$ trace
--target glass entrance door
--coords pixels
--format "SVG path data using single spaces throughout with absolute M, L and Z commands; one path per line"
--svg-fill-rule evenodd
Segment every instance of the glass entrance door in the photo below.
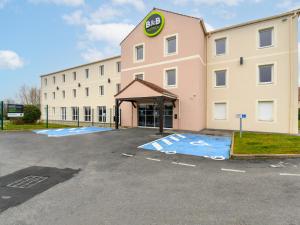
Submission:
M 138 126 L 143 127 L 150 127 L 152 128 L 159 127 L 159 110 L 157 105 L 155 104 L 140 104 L 138 108 Z M 173 126 L 173 108 L 172 104 L 165 104 L 164 115 L 164 127 L 167 128 L 172 128 Z

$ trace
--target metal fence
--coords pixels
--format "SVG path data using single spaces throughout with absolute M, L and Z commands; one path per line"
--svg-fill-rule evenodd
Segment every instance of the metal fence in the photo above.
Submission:
M 115 126 L 115 108 L 106 108 L 105 106 L 91 107 L 54 107 L 46 105 L 42 110 L 42 121 L 46 123 L 46 128 L 50 123 L 55 124 L 63 124 L 73 126 L 90 126 L 111 127 Z M 119 124 L 121 127 L 121 109 L 119 115 Z

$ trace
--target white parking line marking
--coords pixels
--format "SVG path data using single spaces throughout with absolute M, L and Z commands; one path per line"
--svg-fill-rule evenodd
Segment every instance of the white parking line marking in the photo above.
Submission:
M 147 160 L 156 161 L 162 161 L 160 159 L 150 158 L 146 158 Z
M 221 170 L 223 171 L 232 172 L 244 173 L 247 171 L 242 170 L 228 169 L 226 169 L 222 168 Z
M 173 136 L 168 137 L 172 139 L 172 140 L 179 141 L 179 139 Z
M 153 147 L 157 150 L 162 150 L 163 149 L 161 145 L 160 146 L 157 142 L 153 142 L 155 143 L 152 143 Z
M 170 141 L 166 139 L 162 139 L 163 142 L 168 145 L 172 145 L 172 141 L 171 143 Z
M 69 131 L 72 131 L 78 129 L 76 128 L 70 128 Z
M 196 167 L 196 165 L 183 163 L 173 162 L 172 163 L 172 164 L 185 166 L 192 167 Z
M 38 134 L 48 132 L 50 130 L 42 130 L 37 132 Z
M 64 130 L 65 129 L 56 129 L 58 130 L 54 130 L 57 132 Z
M 182 138 L 186 138 L 186 137 L 180 134 L 176 134 L 177 136 Z
M 280 173 L 281 176 L 300 176 L 300 174 L 296 174 L 284 173 Z
M 123 153 L 121 154 L 124 156 L 128 157 L 132 157 L 134 156 L 129 154 Z

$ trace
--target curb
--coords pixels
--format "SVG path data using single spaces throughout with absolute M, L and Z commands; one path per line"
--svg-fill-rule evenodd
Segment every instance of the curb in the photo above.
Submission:
M 231 159 L 279 159 L 296 158 L 300 158 L 300 154 L 231 154 Z

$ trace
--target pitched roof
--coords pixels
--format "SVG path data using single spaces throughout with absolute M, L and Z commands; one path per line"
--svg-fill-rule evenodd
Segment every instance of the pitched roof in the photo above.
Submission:
M 177 98 L 177 96 L 171 92 L 157 85 L 147 81 L 139 79 L 136 79 L 131 82 L 118 93 L 114 96 L 116 97 L 123 92 L 133 84 L 136 82 L 138 82 L 157 92 L 161 94 L 162 95 L 163 95 L 173 98 Z

